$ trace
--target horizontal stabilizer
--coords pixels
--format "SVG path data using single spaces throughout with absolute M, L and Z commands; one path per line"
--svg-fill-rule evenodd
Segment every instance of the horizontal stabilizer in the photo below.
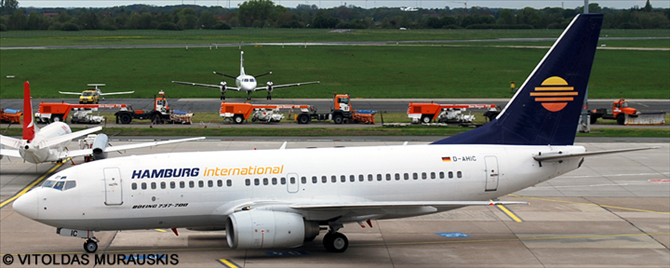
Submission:
M 21 146 L 23 141 L 19 139 L 17 139 L 2 135 L 0 135 L 0 144 L 13 148 L 17 148 Z
M 21 158 L 21 156 L 18 150 L 12 150 L 8 149 L 0 148 L 0 155 L 5 156 L 7 156 Z
M 532 157 L 538 161 L 557 161 L 570 158 L 574 158 L 592 156 L 597 155 L 618 153 L 634 151 L 653 149 L 657 149 L 661 147 L 643 147 L 639 148 L 618 149 L 598 151 L 577 153 L 568 153 L 564 154 L 561 152 L 553 152 L 544 154 L 540 153 L 540 154 Z
M 69 141 L 78 137 L 84 136 L 91 133 L 101 130 L 103 128 L 100 126 L 82 130 L 64 135 L 59 136 L 52 138 L 46 139 L 40 142 L 38 145 L 41 148 L 49 147 L 58 144 L 68 141 Z
M 83 93 L 79 92 L 67 92 L 59 91 L 60 94 L 65 94 L 76 95 L 80 95 Z

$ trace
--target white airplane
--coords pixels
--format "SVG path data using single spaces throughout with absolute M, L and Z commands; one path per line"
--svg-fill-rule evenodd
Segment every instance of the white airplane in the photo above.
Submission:
M 526 202 L 492 200 L 564 174 L 581 166 L 586 156 L 644 149 L 648 148 L 586 152 L 584 147 L 573 145 L 583 100 L 595 52 L 603 16 L 599 14 L 578 15 L 542 60 L 507 106 L 497 118 L 485 126 L 426 145 L 304 149 L 287 149 L 255 151 L 192 152 L 120 157 L 87 163 L 61 171 L 48 178 L 42 186 L 19 197 L 13 204 L 14 210 L 29 218 L 54 227 L 60 235 L 86 239 L 84 250 L 95 253 L 97 246 L 94 231 L 166 228 L 185 228 L 195 230 L 226 230 L 227 244 L 234 249 L 295 248 L 319 235 L 321 227 L 329 227 L 322 241 L 328 251 L 343 252 L 348 248 L 348 238 L 337 231 L 346 223 L 371 224 L 371 220 L 411 217 L 476 205 L 521 204 Z M 347 159 L 347 165 L 337 164 Z
M 94 160 L 106 158 L 108 152 L 126 150 L 172 143 L 204 139 L 205 137 L 192 138 L 164 141 L 133 144 L 108 147 L 108 137 L 104 134 L 98 134 L 93 137 L 89 135 L 90 139 L 93 141 L 88 148 L 77 150 L 67 150 L 66 145 L 73 139 L 79 137 L 84 136 L 102 129 L 100 126 L 75 132 L 72 132 L 69 126 L 62 122 L 54 122 L 40 129 L 35 124 L 32 109 L 30 93 L 29 82 L 24 82 L 24 104 L 23 135 L 22 139 L 18 139 L 0 135 L 0 159 L 4 156 L 23 158 L 24 161 L 37 164 L 47 162 L 59 162 L 72 157 L 78 156 L 91 155 Z M 5 146 L 10 147 L 15 149 L 5 149 Z
M 225 100 L 225 94 L 227 90 L 230 90 L 247 92 L 247 100 L 251 100 L 250 96 L 252 92 L 264 90 L 268 92 L 267 100 L 271 100 L 271 94 L 274 89 L 288 87 L 292 87 L 320 83 L 320 81 L 316 81 L 299 83 L 275 85 L 269 80 L 264 87 L 257 87 L 257 82 L 256 78 L 271 74 L 272 72 L 265 73 L 260 75 L 254 76 L 245 73 L 243 62 L 244 62 L 243 55 L 243 50 L 241 52 L 240 75 L 236 77 L 214 71 L 213 73 L 236 80 L 236 87 L 227 86 L 227 82 L 223 81 L 218 85 L 178 81 L 172 81 L 172 83 L 213 88 L 219 89 L 221 93 L 221 100 Z
M 59 91 L 60 94 L 79 95 L 80 97 L 79 103 L 93 103 L 97 104 L 102 96 L 110 95 L 127 94 L 131 94 L 135 92 L 132 91 L 104 93 L 98 88 L 101 86 L 105 86 L 105 84 L 86 84 L 89 86 L 96 87 L 93 89 L 86 89 L 81 92 L 69 92 Z

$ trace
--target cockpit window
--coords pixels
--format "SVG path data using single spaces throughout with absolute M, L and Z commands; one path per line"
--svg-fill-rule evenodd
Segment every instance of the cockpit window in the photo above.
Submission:
M 244 82 L 249 82 L 249 79 L 244 79 Z
M 251 82 L 254 82 L 255 80 L 253 78 L 248 80 Z
M 65 185 L 63 189 L 64 191 L 76 187 L 76 181 L 67 181 L 66 180 Z
M 42 187 L 47 188 L 52 188 L 53 186 L 56 182 L 57 181 L 52 180 L 48 180 L 43 183 Z
M 57 190 L 62 190 L 65 183 L 64 181 L 58 181 L 54 186 L 53 188 Z

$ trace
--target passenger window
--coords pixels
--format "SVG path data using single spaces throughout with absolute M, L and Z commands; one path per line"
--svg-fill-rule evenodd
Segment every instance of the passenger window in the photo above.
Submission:
M 409 180 L 409 174 L 408 173 L 404 173 L 404 180 Z
M 427 179 L 427 173 L 426 172 L 422 172 L 421 176 L 422 174 L 422 178 L 423 180 Z
M 372 174 L 368 174 L 368 181 L 373 181 L 374 176 Z
M 166 189 L 166 182 L 161 182 L 160 185 L 161 189 Z
M 457 171 L 457 178 L 462 178 L 462 172 L 461 171 Z
M 277 178 L 272 178 L 272 185 L 277 185 Z
M 451 171 L 449 171 L 448 174 L 449 179 L 452 179 L 453 177 L 453 172 Z
M 326 183 L 327 181 L 327 177 L 326 176 L 322 176 L 322 183 Z
M 296 179 L 297 178 L 293 177 L 288 178 L 290 179 L 290 184 L 296 184 Z
M 184 181 L 181 181 L 179 182 L 180 188 L 185 188 L 185 182 Z
M 431 179 L 435 179 L 436 177 L 436 173 L 435 172 L 431 172 Z
M 350 182 L 355 182 L 355 175 L 350 175 Z
M 194 188 L 195 186 L 195 185 L 194 181 L 189 181 L 189 188 Z
M 213 181 L 212 180 L 208 180 L 208 187 L 213 187 Z
M 359 175 L 359 180 L 360 182 L 364 181 L 364 175 L 360 174 Z
M 232 185 L 232 180 L 228 179 L 226 183 L 228 187 L 231 187 Z
M 218 187 L 222 187 L 223 186 L 223 182 L 220 178 L 218 181 L 217 179 L 217 185 Z
M 268 179 L 267 178 L 263 178 L 263 185 L 268 185 L 269 183 Z
M 260 181 L 257 177 L 255 180 L 254 178 L 254 185 L 256 186 L 260 185 Z
M 136 183 L 132 183 L 131 185 L 131 189 L 134 190 L 138 189 L 137 188 L 137 184 Z
M 399 173 L 395 173 L 395 180 L 400 180 L 400 174 Z
M 413 173 L 413 179 L 416 180 L 418 179 L 418 174 L 417 173 Z
M 312 183 L 316 184 L 318 182 L 318 178 L 315 176 L 313 176 L 312 179 Z
M 387 173 L 386 176 L 386 180 L 389 181 L 391 180 L 391 174 Z
M 155 182 L 151 182 L 151 189 L 156 189 L 156 183 Z
M 281 183 L 281 185 L 285 185 L 286 183 L 286 178 L 285 177 L 281 177 L 280 179 Z
M 444 179 L 445 177 L 445 175 L 443 171 L 439 172 L 439 175 L 440 179 Z
M 173 181 L 170 182 L 170 187 L 171 189 L 175 189 L 176 187 L 176 183 Z
M 340 179 L 342 183 L 346 182 L 346 176 L 345 175 L 341 175 Z
M 245 185 L 248 186 L 252 185 L 251 184 L 250 179 L 246 179 L 245 181 Z
M 141 183 L 141 188 L 142 190 L 146 190 L 147 188 L 147 187 L 146 183 L 142 182 L 144 183 Z
M 200 188 L 204 187 L 204 183 L 201 179 L 199 182 L 198 180 L 198 185 Z
M 66 190 L 71 189 L 75 187 L 76 187 L 76 181 L 67 181 L 66 180 L 65 185 L 63 190 Z
M 331 181 L 332 183 L 336 183 L 337 181 L 337 179 L 335 175 L 332 175 L 331 177 Z
M 302 178 L 301 176 L 301 182 L 302 184 L 306 184 L 307 183 L 307 179 L 304 175 Z

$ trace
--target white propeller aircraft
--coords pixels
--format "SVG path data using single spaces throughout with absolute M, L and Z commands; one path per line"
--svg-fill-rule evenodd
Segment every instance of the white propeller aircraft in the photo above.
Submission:
M 93 231 L 169 228 L 186 228 L 194 230 L 226 230 L 227 244 L 234 249 L 296 248 L 319 235 L 321 226 L 329 228 L 322 240 L 325 248 L 334 252 L 344 252 L 348 246 L 348 239 L 338 231 L 347 223 L 371 224 L 370 220 L 410 217 L 455 209 L 466 206 L 526 203 L 511 201 L 492 201 L 499 197 L 529 187 L 579 168 L 587 156 L 649 148 L 586 152 L 584 147 L 573 144 L 603 18 L 602 14 L 586 14 L 577 16 L 549 51 L 499 116 L 485 126 L 426 145 L 304 149 L 286 149 L 255 151 L 190 152 L 121 157 L 87 163 L 61 171 L 48 178 L 42 186 L 19 197 L 13 204 L 14 210 L 29 218 L 54 227 L 60 235 L 86 239 L 84 250 L 95 253 L 97 246 Z M 335 164 L 346 159 L 347 165 Z
M 53 162 L 62 161 L 68 158 L 78 156 L 91 155 L 94 160 L 106 158 L 108 152 L 125 150 L 181 142 L 203 139 L 206 137 L 200 137 L 165 141 L 141 143 L 108 147 L 108 137 L 104 134 L 98 134 L 91 138 L 93 141 L 89 148 L 77 150 L 67 150 L 65 146 L 73 139 L 79 137 L 84 136 L 102 129 L 100 126 L 75 132 L 72 132 L 69 126 L 62 122 L 54 122 L 40 129 L 35 124 L 32 109 L 29 83 L 25 81 L 24 88 L 24 104 L 23 135 L 22 139 L 18 139 L 0 135 L 0 159 L 4 156 L 23 158 L 24 161 L 37 164 L 47 162 Z M 15 149 L 5 149 L 6 146 Z
M 219 85 L 195 83 L 191 82 L 176 81 L 172 81 L 172 83 L 213 88 L 219 89 L 221 93 L 221 100 L 225 100 L 225 94 L 227 90 L 240 91 L 247 92 L 247 100 L 251 100 L 251 92 L 260 91 L 264 90 L 268 92 L 267 100 L 271 100 L 271 94 L 274 89 L 288 87 L 292 87 L 320 83 L 320 81 L 316 81 L 299 83 L 275 85 L 269 80 L 264 87 L 257 87 L 257 82 L 256 78 L 271 74 L 272 72 L 265 73 L 260 75 L 254 76 L 245 73 L 244 66 L 243 51 L 241 51 L 240 75 L 236 77 L 214 71 L 213 73 L 236 80 L 236 87 L 229 87 L 226 82 L 222 81 Z
M 80 104 L 87 103 L 93 103 L 97 104 L 102 96 L 110 95 L 127 94 L 131 94 L 135 91 L 116 92 L 104 93 L 98 88 L 101 86 L 105 86 L 105 84 L 86 84 L 89 86 L 96 87 L 93 89 L 86 89 L 80 93 L 76 92 L 69 92 L 59 91 L 60 94 L 78 95 L 80 96 L 79 101 Z

